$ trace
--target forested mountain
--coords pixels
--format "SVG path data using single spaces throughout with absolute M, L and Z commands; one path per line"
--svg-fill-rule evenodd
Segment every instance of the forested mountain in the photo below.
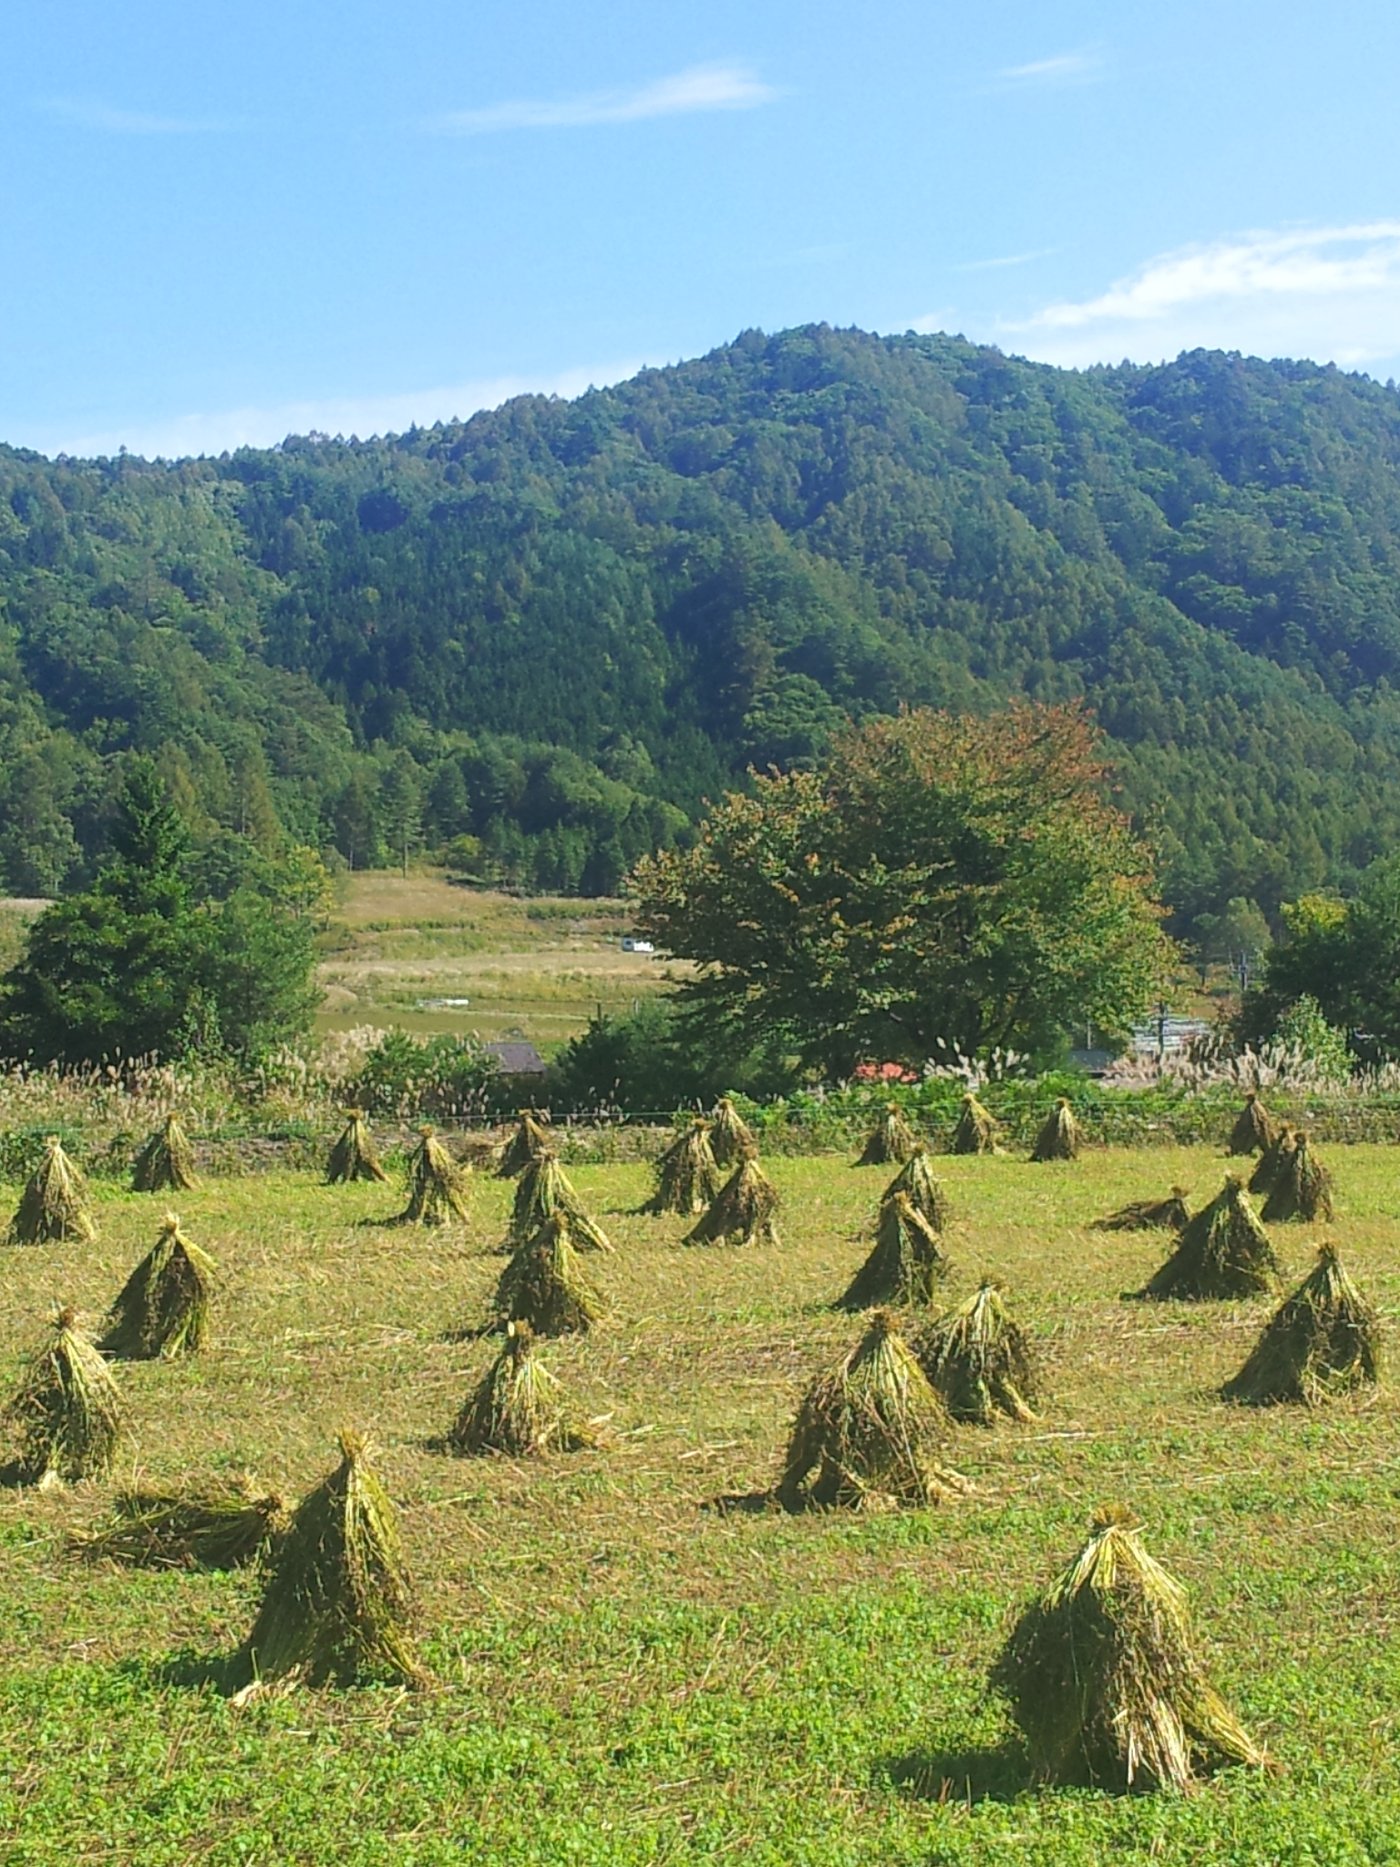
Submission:
M 1059 372 L 947 337 L 880 338 L 818 326 L 771 337 L 752 331 L 708 356 L 569 403 L 526 396 L 472 420 L 363 444 L 317 436 L 195 463 L 52 460 L 0 448 L 0 885 L 45 893 L 90 871 L 118 760 L 134 747 L 155 754 L 195 832 L 215 853 L 235 835 L 269 846 L 284 832 L 362 864 L 404 844 L 457 847 L 483 873 L 543 886 L 606 891 L 641 851 L 684 834 L 703 797 L 739 780 L 746 765 L 810 759 L 839 720 L 911 702 L 983 710 L 1011 695 L 1087 699 L 1112 740 L 1125 803 L 1157 838 L 1178 926 L 1241 895 L 1274 912 L 1281 898 L 1348 879 L 1400 834 L 1400 392 L 1333 369 L 1197 351 L 1166 367 Z

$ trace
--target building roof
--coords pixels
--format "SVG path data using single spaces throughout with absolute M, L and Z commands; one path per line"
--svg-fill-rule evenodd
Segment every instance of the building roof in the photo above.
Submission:
M 541 1075 L 547 1073 L 547 1065 L 532 1042 L 521 1040 L 502 1040 L 485 1043 L 483 1047 L 486 1052 L 496 1058 L 503 1074 L 512 1076 Z

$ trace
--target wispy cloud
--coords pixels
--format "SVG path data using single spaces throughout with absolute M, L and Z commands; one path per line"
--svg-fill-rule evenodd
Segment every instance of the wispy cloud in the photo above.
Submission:
M 1400 219 L 1322 227 L 1258 231 L 1164 253 L 1091 298 L 1051 302 L 1027 319 L 1003 324 L 1001 338 L 1039 359 L 1078 367 L 1097 361 L 1155 361 L 1198 346 L 1328 360 L 1353 368 L 1400 355 Z
M 120 135 L 149 136 L 187 135 L 222 132 L 242 127 L 238 121 L 231 119 L 179 117 L 121 109 L 96 101 L 61 97 L 40 100 L 39 107 L 47 113 L 86 128 Z
M 162 419 L 33 437 L 24 443 L 50 455 L 61 453 L 80 458 L 114 455 L 122 448 L 146 458 L 179 458 L 217 454 L 243 446 L 272 446 L 291 435 L 317 432 L 366 438 L 471 415 L 527 392 L 573 399 L 588 389 L 624 381 L 652 362 L 665 361 L 662 357 L 632 359 L 550 373 L 509 375 L 476 379 L 414 391 L 238 407 L 187 413 Z
M 1108 61 L 1102 47 L 1088 46 L 1061 54 L 1001 69 L 994 76 L 994 89 L 1053 88 L 1097 82 L 1108 75 Z
M 1055 247 L 1035 249 L 1013 254 L 955 264 L 951 270 L 961 273 L 971 273 L 1020 267 L 1053 255 L 1061 249 Z
M 560 99 L 517 99 L 431 118 L 424 127 L 438 134 L 477 135 L 513 130 L 563 128 L 623 123 L 705 111 L 749 109 L 772 101 L 780 94 L 745 64 L 700 64 L 634 88 L 591 92 Z

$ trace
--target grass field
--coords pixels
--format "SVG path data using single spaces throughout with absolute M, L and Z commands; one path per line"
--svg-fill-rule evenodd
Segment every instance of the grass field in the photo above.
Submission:
M 207 1182 L 180 1202 L 187 1232 L 220 1260 L 224 1281 L 210 1351 L 189 1363 L 120 1367 L 132 1428 L 116 1480 L 243 1466 L 295 1494 L 322 1474 L 342 1425 L 372 1430 L 418 1579 L 435 1691 L 300 1692 L 235 1711 L 220 1694 L 221 1665 L 250 1626 L 254 1578 L 129 1572 L 75 1561 L 64 1534 L 102 1516 L 105 1487 L 0 1494 L 0 1861 L 31 1863 L 655 1863 L 872 1864 L 1369 1863 L 1400 1860 L 1398 1452 L 1393 1398 L 1321 1412 L 1227 1410 L 1212 1391 L 1238 1364 L 1272 1304 L 1146 1305 L 1121 1301 L 1161 1260 L 1160 1237 L 1086 1232 L 1091 1216 L 1181 1179 L 1201 1197 L 1217 1189 L 1224 1163 L 1208 1150 L 1099 1153 L 1072 1167 L 947 1158 L 956 1292 L 995 1272 L 1044 1352 L 1049 1397 L 1038 1426 L 959 1429 L 948 1458 L 978 1489 L 949 1507 L 868 1518 L 712 1508 L 771 1484 L 799 1392 L 861 1326 L 828 1308 L 866 1250 L 856 1236 L 889 1174 L 812 1157 L 772 1162 L 786 1204 L 781 1250 L 680 1249 L 682 1222 L 631 1215 L 650 1180 L 639 1165 L 570 1169 L 618 1248 L 588 1262 L 614 1313 L 593 1336 L 548 1345 L 548 1360 L 588 1413 L 612 1415 L 613 1448 L 534 1463 L 453 1458 L 431 1448 L 493 1352 L 457 1333 L 484 1317 L 511 1186 L 478 1177 L 471 1227 L 434 1234 L 385 1227 L 397 1188 L 329 1189 L 286 1174 Z M 1270 1770 L 1225 1774 L 1188 1801 L 1027 1789 L 1024 1759 L 984 1680 L 1014 1607 L 1070 1557 L 1096 1504 L 1115 1499 L 1140 1513 L 1149 1548 L 1189 1586 L 1214 1678 L 1270 1751 Z M 158 1225 L 164 1199 L 101 1189 L 97 1246 L 9 1250 L 0 1295 L 0 1380 L 7 1391 L 53 1300 L 75 1301 L 94 1324 Z M 1400 1299 L 1400 1154 L 1359 1146 L 1333 1150 L 1345 1261 L 1389 1317 Z M 1313 1232 L 1293 1225 L 1274 1231 L 1290 1284 L 1310 1266 Z
M 318 977 L 326 994 L 317 1027 L 329 1031 L 361 1025 L 395 1025 L 413 1032 L 475 1032 L 485 1039 L 524 1037 L 548 1054 L 583 1028 L 596 1010 L 619 1012 L 662 987 L 670 969 L 649 956 L 620 951 L 620 939 L 631 923 L 623 902 L 549 897 L 528 899 L 450 883 L 440 876 L 370 872 L 345 878 L 344 897 L 325 942 Z M 466 1005 L 443 1006 L 448 999 L 466 999 Z

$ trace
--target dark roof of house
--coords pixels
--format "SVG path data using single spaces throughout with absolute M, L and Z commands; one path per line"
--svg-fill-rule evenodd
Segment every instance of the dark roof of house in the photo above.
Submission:
M 486 1052 L 496 1058 L 503 1074 L 514 1076 L 546 1074 L 548 1067 L 535 1046 L 527 1041 L 490 1041 L 483 1046 Z

